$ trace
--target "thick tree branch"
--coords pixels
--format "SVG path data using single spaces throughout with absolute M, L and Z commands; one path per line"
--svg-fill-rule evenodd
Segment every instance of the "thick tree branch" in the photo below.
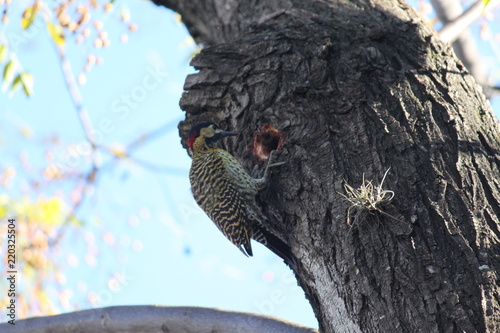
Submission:
M 438 19 L 443 23 L 443 27 L 439 32 L 441 38 L 446 42 L 453 43 L 453 48 L 457 56 L 473 76 L 478 84 L 480 84 L 484 89 L 486 96 L 489 97 L 494 93 L 494 89 L 490 89 L 491 84 L 488 71 L 481 60 L 481 55 L 478 50 L 474 37 L 468 27 L 484 13 L 484 10 L 490 10 L 496 7 L 500 2 L 497 0 L 492 0 L 489 5 L 485 8 L 481 0 L 478 1 L 464 12 L 460 0 L 430 0 L 436 12 Z
M 193 307 L 128 306 L 121 306 L 88 310 L 46 317 L 38 317 L 15 321 L 15 326 L 7 323 L 0 324 L 0 331 L 4 333 L 91 333 L 95 332 L 138 333 L 145 332 L 152 333 L 156 332 L 161 333 L 167 332 L 178 333 L 209 333 L 213 332 L 224 333 L 313 333 L 318 331 L 291 322 L 268 316 L 209 308 Z
M 491 0 L 489 4 L 485 8 L 483 1 L 479 0 L 470 7 L 465 11 L 450 21 L 444 23 L 444 25 L 441 30 L 439 30 L 440 37 L 446 42 L 453 43 L 472 23 L 478 19 L 487 12 L 492 10 L 500 4 L 500 0 Z M 439 11 L 446 10 L 450 7 L 446 6 L 442 7 L 436 6 L 436 10 L 439 14 L 438 15 L 442 17 L 446 15 Z M 434 0 L 433 3 L 436 4 L 436 2 L 444 2 L 440 0 Z M 459 0 L 455 3 L 457 3 L 461 6 Z

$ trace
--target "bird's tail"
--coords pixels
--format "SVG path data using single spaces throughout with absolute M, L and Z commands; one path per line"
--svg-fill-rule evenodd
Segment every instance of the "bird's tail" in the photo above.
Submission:
M 286 264 L 293 268 L 297 266 L 297 260 L 291 251 L 291 247 L 267 229 L 260 223 L 256 223 L 255 227 L 253 229 L 253 233 L 252 238 L 262 244 L 268 248 L 274 253 L 283 259 Z

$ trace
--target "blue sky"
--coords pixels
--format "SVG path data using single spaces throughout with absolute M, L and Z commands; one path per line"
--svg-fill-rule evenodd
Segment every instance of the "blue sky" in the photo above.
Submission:
M 247 258 L 227 240 L 196 205 L 191 196 L 188 179 L 190 159 L 181 145 L 176 126 L 185 117 L 178 105 L 186 75 L 194 71 L 187 63 L 194 48 L 184 27 L 176 21 L 173 13 L 146 1 L 118 0 L 110 16 L 101 15 L 104 26 L 109 35 L 110 47 L 96 50 L 90 42 L 76 44 L 69 39 L 66 49 L 75 76 L 79 75 L 90 52 L 105 62 L 96 66 L 87 74 L 87 83 L 80 87 L 83 101 L 102 144 L 117 148 L 125 146 L 143 134 L 162 128 L 161 134 L 133 152 L 134 159 L 160 167 L 163 171 L 154 171 L 130 161 L 110 162 L 112 158 L 104 153 L 100 156 L 103 167 L 96 185 L 90 190 L 78 212 L 78 218 L 85 222 L 84 228 L 71 229 L 55 254 L 55 260 L 64 266 L 64 284 L 52 286 L 49 292 L 54 298 L 62 292 L 67 293 L 69 302 L 61 311 L 116 305 L 148 304 L 205 306 L 269 314 L 314 327 L 317 323 L 309 304 L 290 271 L 279 259 L 262 246 L 254 242 L 254 258 Z M 54 158 L 69 171 L 86 172 L 91 166 L 83 130 L 65 84 L 56 50 L 44 26 L 40 24 L 27 35 L 21 30 L 15 16 L 31 1 L 17 1 L 11 12 L 12 22 L 0 32 L 10 43 L 24 69 L 35 76 L 34 96 L 28 99 L 21 93 L 0 95 L 0 169 L 18 163 L 19 152 L 28 156 L 35 173 L 43 168 L 47 151 L 46 139 L 57 135 L 62 144 L 52 146 Z M 120 43 L 120 37 L 128 28 L 117 18 L 123 5 L 129 10 L 138 30 L 130 35 L 127 43 Z M 43 193 L 48 196 L 72 192 L 76 181 L 46 184 Z M 20 173 L 8 195 L 18 198 L 24 194 L 23 178 L 30 176 Z M 19 133 L 28 127 L 32 134 L 30 138 Z M 491 51 L 487 61 L 499 62 Z M 72 150 L 81 152 L 75 157 Z

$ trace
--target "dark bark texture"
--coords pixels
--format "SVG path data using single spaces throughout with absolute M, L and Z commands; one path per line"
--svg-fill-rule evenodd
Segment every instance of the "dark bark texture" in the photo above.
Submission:
M 248 170 L 261 170 L 264 164 L 254 154 L 254 137 L 266 123 L 273 126 L 285 137 L 277 159 L 287 163 L 277 169 L 267 188 L 258 199 L 271 229 L 290 245 L 299 262 L 295 273 L 315 312 L 322 332 L 500 332 L 500 133 L 498 123 L 478 86 L 448 46 L 441 43 L 433 30 L 425 25 L 413 10 L 402 1 L 370 0 L 188 0 L 182 1 L 154 0 L 158 3 L 179 12 L 192 35 L 205 48 L 191 61 L 198 73 L 188 76 L 180 105 L 186 112 L 186 119 L 179 126 L 184 145 L 189 126 L 202 120 L 214 121 L 224 129 L 242 132 L 238 138 L 225 141 L 227 149 L 237 157 Z M 377 186 L 390 168 L 382 188 L 394 191 L 394 198 L 370 210 L 353 208 L 343 196 L 345 182 L 357 189 L 365 179 Z M 269 140 L 263 144 L 269 149 L 277 148 L 277 141 Z

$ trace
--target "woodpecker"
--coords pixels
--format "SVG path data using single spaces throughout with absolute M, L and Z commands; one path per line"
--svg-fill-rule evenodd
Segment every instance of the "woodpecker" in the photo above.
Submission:
M 262 223 L 263 219 L 255 203 L 255 195 L 266 186 L 269 174 L 269 168 L 285 164 L 283 163 L 272 163 L 273 151 L 270 156 L 262 178 L 256 179 L 250 176 L 239 162 L 227 151 L 216 146 L 218 140 L 225 137 L 238 135 L 238 133 L 222 130 L 215 124 L 208 122 L 202 122 L 192 127 L 189 134 L 188 141 L 189 154 L 193 157 L 189 175 L 193 196 L 198 204 L 227 238 L 247 256 L 253 256 L 250 239 L 256 240 L 269 248 L 290 265 L 295 264 L 295 257 L 291 254 L 289 246 L 267 229 Z

